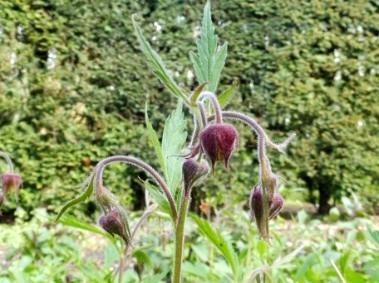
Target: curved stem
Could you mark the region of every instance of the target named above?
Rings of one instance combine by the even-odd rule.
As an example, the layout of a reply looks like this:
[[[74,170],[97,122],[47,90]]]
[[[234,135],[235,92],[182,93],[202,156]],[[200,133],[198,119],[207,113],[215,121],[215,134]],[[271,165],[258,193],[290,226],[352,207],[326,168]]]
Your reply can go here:
[[[208,99],[212,102],[214,110],[215,110],[216,123],[222,123],[223,121],[222,116],[222,112],[221,107],[215,94],[211,92],[207,91],[203,91],[205,92],[202,92],[197,101],[200,102],[201,102],[206,99]]]
[[[5,160],[8,166],[9,170],[11,173],[14,172],[14,166],[12,161],[9,155],[5,152],[0,151],[0,157],[3,157]]]
[[[198,109],[194,108],[192,110],[194,127],[189,145],[190,148],[196,145],[199,135],[201,128],[201,117]]]
[[[256,133],[258,137],[257,142],[259,166],[259,182],[262,186],[263,196],[263,215],[264,227],[261,227],[260,231],[261,237],[265,240],[269,240],[269,227],[268,223],[269,219],[269,200],[272,196],[277,186],[277,177],[273,174],[270,163],[266,153],[266,145],[269,145],[282,152],[291,140],[293,139],[294,135],[292,135],[285,141],[281,144],[275,144],[267,135],[262,127],[252,118],[244,114],[238,112],[224,111],[222,113],[224,118],[228,118],[234,120],[238,120],[246,124],[252,128]]]
[[[94,176],[95,191],[100,190],[103,186],[103,172],[106,166],[112,163],[117,162],[124,162],[134,166],[141,169],[146,172],[150,176],[151,176],[156,183],[162,190],[166,197],[169,203],[170,208],[172,217],[175,224],[177,217],[177,212],[175,202],[171,193],[168,186],[160,174],[153,168],[150,165],[139,159],[131,156],[120,155],[116,155],[107,158],[100,161],[96,167],[95,178]]]
[[[204,128],[206,126],[208,122],[207,115],[204,104],[203,102],[198,102],[198,104],[197,104],[200,111],[201,116],[201,120]]]

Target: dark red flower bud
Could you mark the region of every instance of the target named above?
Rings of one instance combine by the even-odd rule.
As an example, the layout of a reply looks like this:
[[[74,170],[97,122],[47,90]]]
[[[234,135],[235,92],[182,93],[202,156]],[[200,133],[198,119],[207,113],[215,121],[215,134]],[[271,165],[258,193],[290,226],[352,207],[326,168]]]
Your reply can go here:
[[[182,168],[184,182],[184,186],[186,191],[188,190],[198,183],[204,177],[209,173],[209,168],[208,163],[204,161],[200,162],[195,161],[197,160],[192,159],[188,159],[184,161]]]
[[[114,208],[104,215],[100,217],[99,222],[100,226],[106,231],[112,235],[115,234],[121,237],[125,242],[127,244],[129,243],[130,235],[128,227],[122,215],[119,210]]]
[[[283,207],[284,203],[284,199],[283,198],[279,193],[275,193],[273,196],[272,200],[270,201],[269,214],[269,219],[271,219],[277,216]]]
[[[200,134],[200,141],[201,147],[203,151],[207,156],[210,160],[212,164],[212,170],[216,161],[224,161],[225,168],[227,168],[231,156],[235,148],[238,138],[238,133],[234,126],[225,123],[221,124],[218,123],[207,126]]]
[[[262,218],[263,220],[263,195],[262,190],[260,186],[255,186],[251,192],[250,197],[249,203],[250,207],[250,212],[251,218],[257,222],[259,222]]]
[[[20,175],[13,173],[6,173],[1,176],[2,184],[3,189],[5,193],[7,193],[13,191],[18,191],[22,183],[22,179]]]

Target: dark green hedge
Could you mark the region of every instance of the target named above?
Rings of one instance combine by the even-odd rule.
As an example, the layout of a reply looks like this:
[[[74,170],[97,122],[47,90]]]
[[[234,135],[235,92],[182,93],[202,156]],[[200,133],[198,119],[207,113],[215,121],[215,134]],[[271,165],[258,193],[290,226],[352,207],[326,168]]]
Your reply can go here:
[[[149,112],[157,129],[161,129],[164,118],[173,108],[175,101],[147,68],[132,30],[131,14],[138,12],[143,19],[142,26],[146,35],[174,73],[175,79],[188,89],[193,89],[198,84],[187,75],[191,68],[187,53],[195,48],[194,37],[200,21],[203,3],[196,1],[113,1],[18,1],[0,2],[0,59],[0,148],[11,153],[24,177],[21,204],[27,208],[44,205],[54,209],[78,193],[80,184],[95,163],[107,155],[119,153],[131,153],[147,159],[156,164],[152,151],[148,151],[144,128],[144,108],[147,95],[149,96]],[[227,64],[219,88],[224,90],[235,79],[240,80],[240,90],[230,107],[257,116],[264,126],[270,129],[273,137],[279,139],[291,131],[298,132],[298,137],[286,157],[273,153],[275,169],[283,175],[286,187],[303,186],[309,188],[311,199],[315,198],[314,191],[320,191],[327,202],[332,195],[338,199],[342,194],[357,191],[371,198],[378,186],[378,132],[378,25],[378,6],[375,1],[296,1],[213,1],[214,18],[220,39],[229,43]],[[254,149],[255,140],[246,129],[241,128],[242,138],[239,151],[233,160],[231,172],[209,182],[197,192],[203,196],[207,194],[221,204],[230,190],[237,199],[245,198],[255,181],[257,172]],[[138,171],[118,166],[116,172],[109,175],[109,181],[116,190],[136,189],[137,193],[124,195],[125,199],[134,198],[134,205],[140,207],[140,183],[131,181]],[[51,54],[56,54],[55,66],[51,68]]]

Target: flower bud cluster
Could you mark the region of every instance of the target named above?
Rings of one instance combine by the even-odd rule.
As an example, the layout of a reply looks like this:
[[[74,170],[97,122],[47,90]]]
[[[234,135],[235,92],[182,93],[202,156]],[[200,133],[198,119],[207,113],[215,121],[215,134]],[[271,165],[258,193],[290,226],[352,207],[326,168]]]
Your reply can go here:
[[[276,217],[284,206],[284,200],[282,196],[281,196],[279,192],[274,192],[272,195],[267,192],[266,191],[268,204],[265,204],[265,200],[264,192],[261,186],[257,185],[251,190],[249,202],[250,211],[250,215],[252,219],[256,222],[257,227],[261,234],[264,233],[267,219],[266,218],[270,219],[270,220]],[[269,215],[265,216],[265,205],[267,206],[268,210],[267,214]]]

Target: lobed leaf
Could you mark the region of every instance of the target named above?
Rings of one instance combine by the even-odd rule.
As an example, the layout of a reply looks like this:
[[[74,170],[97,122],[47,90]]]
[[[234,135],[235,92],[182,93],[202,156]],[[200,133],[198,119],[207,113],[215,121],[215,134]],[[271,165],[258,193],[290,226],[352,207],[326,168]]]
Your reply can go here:
[[[196,76],[200,84],[208,82],[207,89],[210,91],[215,93],[220,79],[221,72],[225,64],[227,53],[227,45],[226,43],[221,46],[218,46],[218,39],[215,33],[215,28],[212,22],[211,15],[210,2],[208,1],[204,8],[201,31],[200,39],[196,41],[197,47],[197,53],[190,52],[190,59],[193,65]]]

